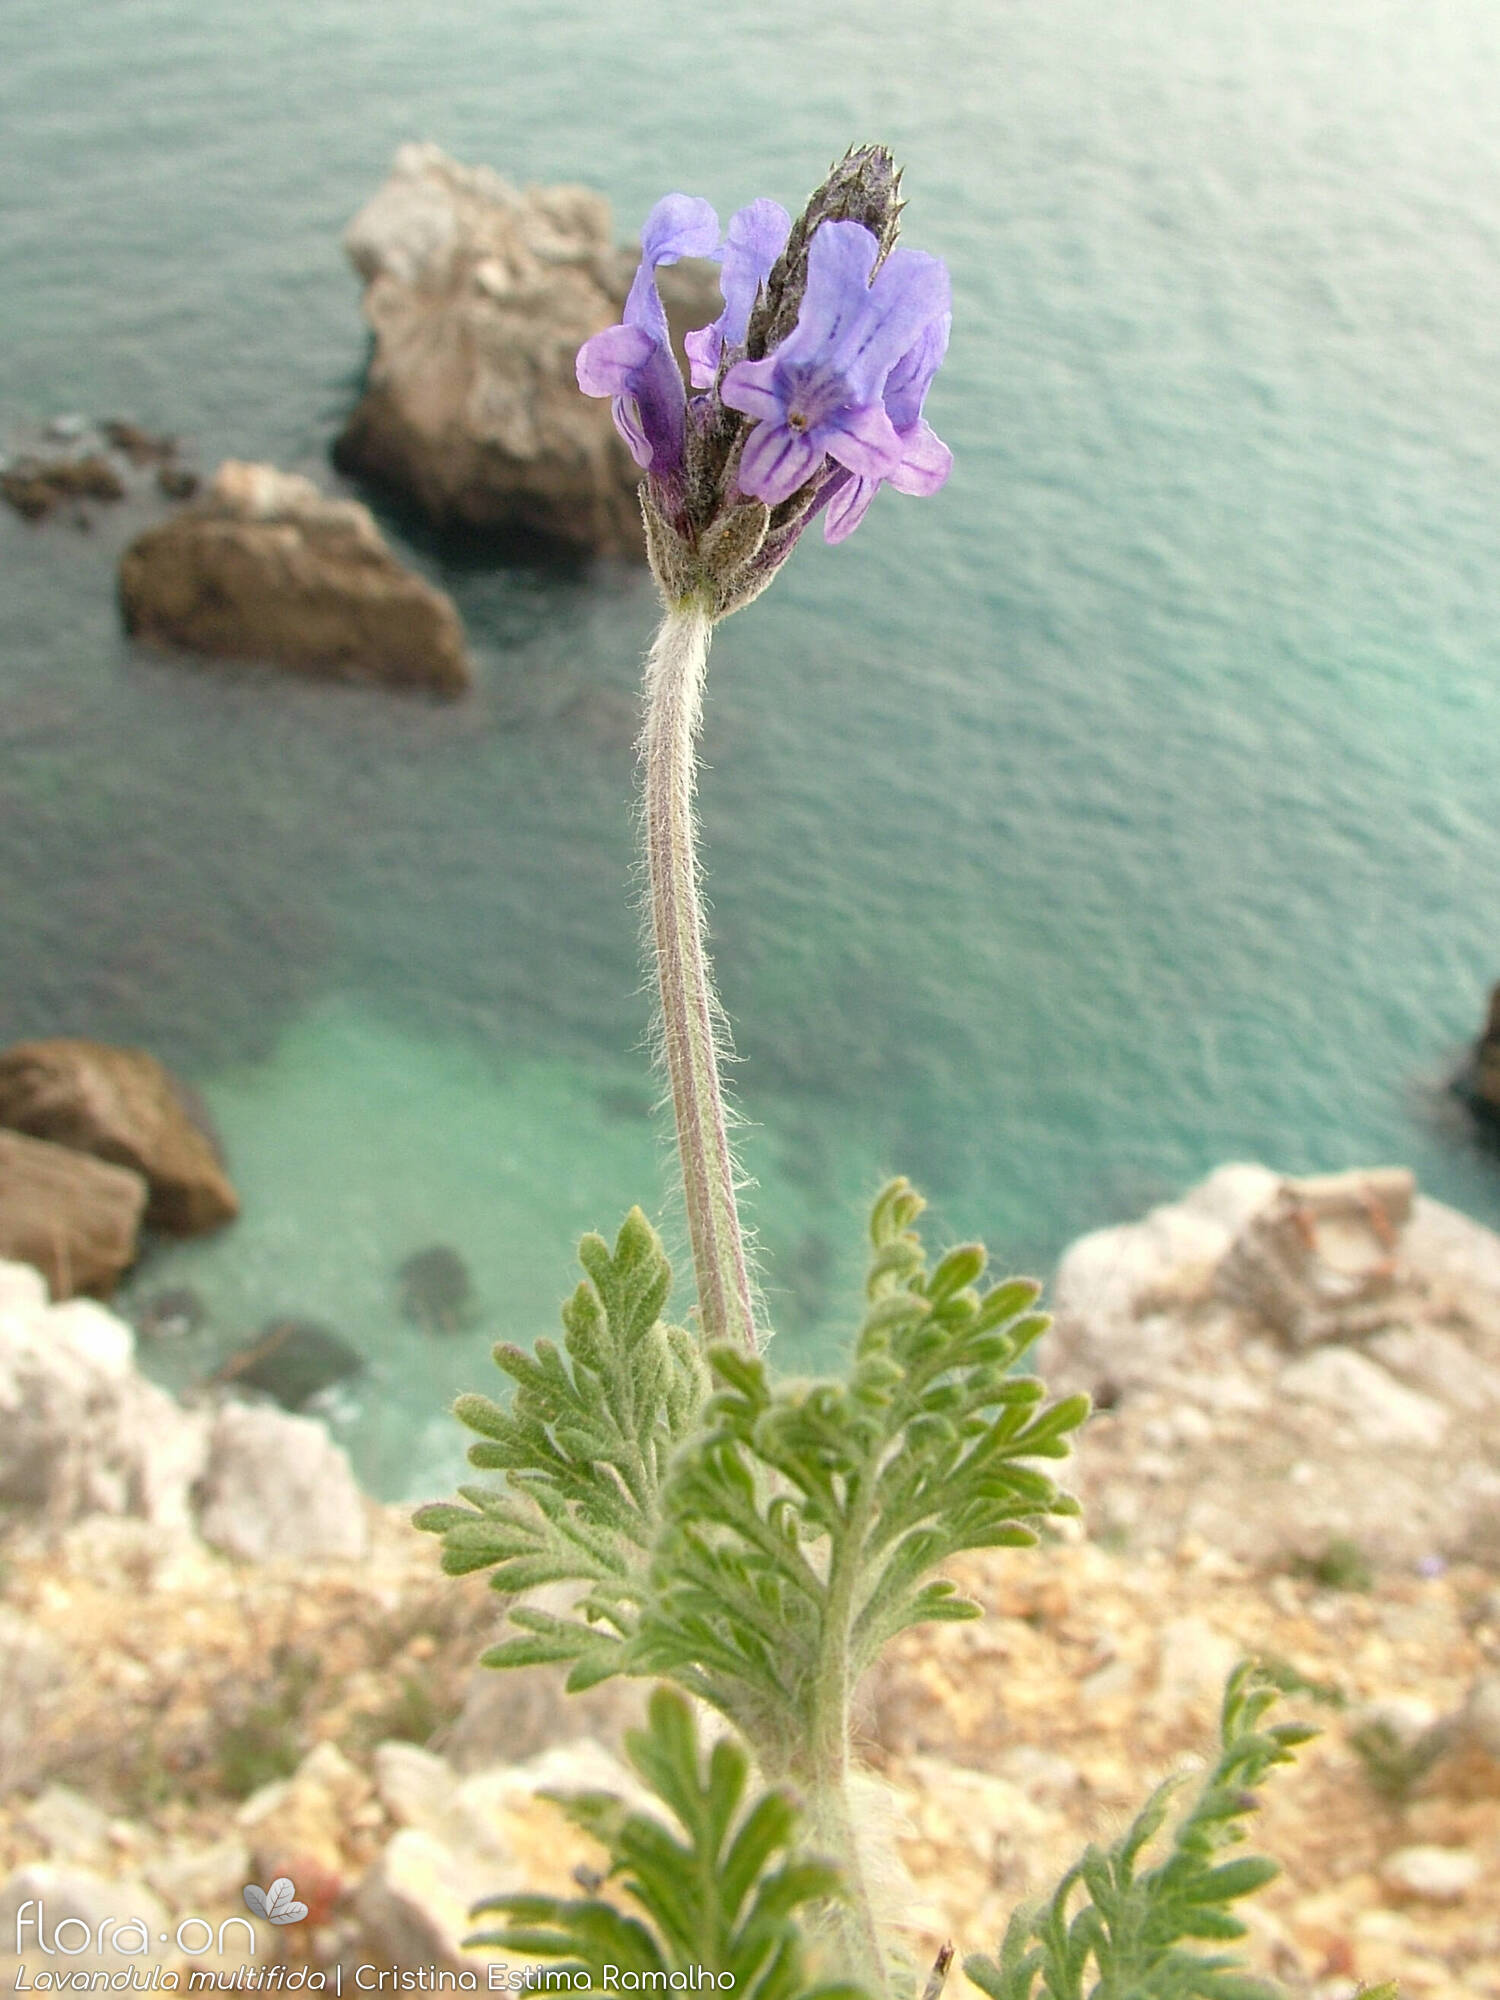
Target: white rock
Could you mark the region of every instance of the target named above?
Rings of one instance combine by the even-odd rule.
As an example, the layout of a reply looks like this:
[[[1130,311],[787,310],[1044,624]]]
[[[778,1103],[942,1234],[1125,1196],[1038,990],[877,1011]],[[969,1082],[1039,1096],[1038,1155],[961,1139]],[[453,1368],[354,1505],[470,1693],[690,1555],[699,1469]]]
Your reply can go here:
[[[246,1842],[231,1836],[203,1848],[178,1843],[146,1865],[144,1872],[149,1883],[176,1913],[183,1915],[203,1914],[227,1904],[239,1909],[243,1887],[252,1880],[252,1858]]]
[[[255,1561],[325,1557],[363,1558],[369,1545],[365,1506],[347,1457],[315,1419],[293,1415],[274,1407],[230,1402],[219,1409],[212,1433],[198,1529],[205,1540],[228,1554]]]
[[[107,1879],[80,1868],[34,1864],[17,1869],[0,1888],[0,1937],[7,1942],[20,1938],[23,1962],[35,1967],[38,1947],[34,1930],[17,1931],[17,1922],[41,1922],[49,1943],[56,1938],[59,1925],[67,1924],[62,1942],[70,1948],[87,1940],[86,1961],[90,1969],[114,1971],[148,1964],[168,1923],[167,1912],[151,1890],[139,1882]],[[83,1954],[61,1962],[75,1966],[83,1962]],[[143,1933],[149,1949],[136,1950]],[[117,1935],[125,1949],[114,1946]]]
[[[1500,1409],[1500,1369],[1479,1358],[1464,1341],[1445,1328],[1426,1325],[1393,1327],[1366,1342],[1366,1351],[1393,1374],[1445,1403],[1477,1414]]]
[[[1226,1680],[1244,1650],[1201,1617],[1191,1614],[1169,1621],[1163,1628],[1159,1639],[1158,1678],[1153,1702],[1158,1716],[1169,1726],[1203,1715],[1217,1713]]]
[[[23,1280],[7,1274],[4,1288],[12,1303],[0,1313],[0,1498],[45,1509],[54,1522],[65,1522],[90,1513],[133,1514],[166,1528],[182,1528],[190,1518],[190,1492],[204,1465],[208,1425],[201,1414],[187,1411],[133,1368],[133,1329],[94,1301],[80,1298],[55,1306],[36,1298],[29,1271]]]
[[[1373,1446],[1414,1446],[1434,1450],[1442,1441],[1449,1423],[1448,1413],[1436,1400],[1399,1385],[1381,1366],[1362,1355],[1340,1346],[1326,1346],[1283,1369],[1280,1379],[1281,1392],[1290,1398],[1322,1405],[1346,1421],[1364,1443]]]
[[[1384,1886],[1395,1894],[1437,1904],[1454,1904],[1462,1901],[1481,1874],[1481,1863],[1477,1856],[1465,1849],[1428,1845],[1405,1847],[1386,1857],[1378,1871]]]
[[[370,1952],[398,1968],[424,1967],[473,1968],[480,1955],[463,1950],[463,1942],[484,1920],[471,1918],[470,1911],[479,1899],[523,1887],[519,1869],[497,1872],[459,1854],[427,1832],[408,1827],[396,1833],[362,1881],[355,1897],[355,1911]]]
[[[49,1302],[48,1288],[40,1272],[31,1265],[6,1262],[0,1262],[0,1315],[12,1312],[32,1314],[45,1309]]]
[[[398,1827],[417,1826],[434,1830],[451,1812],[458,1781],[456,1774],[442,1758],[409,1742],[394,1740],[377,1745],[373,1760],[376,1791],[384,1809]]]
[[[49,1784],[24,1810],[20,1821],[23,1830],[41,1843],[50,1857],[59,1862],[93,1863],[107,1858],[110,1848],[111,1818],[88,1799],[61,1784]]]

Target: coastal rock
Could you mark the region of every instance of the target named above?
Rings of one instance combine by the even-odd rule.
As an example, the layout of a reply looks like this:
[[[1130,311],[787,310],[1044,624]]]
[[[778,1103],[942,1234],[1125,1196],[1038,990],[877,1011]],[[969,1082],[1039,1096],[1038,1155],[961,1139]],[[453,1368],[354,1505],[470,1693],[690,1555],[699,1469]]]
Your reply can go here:
[[[143,1883],[108,1878],[80,1868],[35,1864],[17,1869],[0,1888],[0,1937],[25,1943],[22,1962],[35,1967],[38,1941],[35,1928],[20,1930],[17,1923],[35,1925],[40,1917],[46,1924],[45,1950],[65,1952],[63,1967],[85,1962],[91,1970],[118,1974],[143,1965],[142,1948],[154,1949],[168,1922],[166,1909]],[[59,1926],[66,1926],[60,1947],[57,1942]],[[79,1945],[82,1935],[87,1934],[87,1947]],[[77,1955],[86,1948],[86,1961]]]
[[[1482,1864],[1476,1856],[1463,1849],[1418,1844],[1400,1849],[1386,1857],[1380,1868],[1381,1883],[1399,1897],[1439,1904],[1461,1903],[1482,1874]]]
[[[449,1245],[439,1243],[413,1253],[402,1262],[396,1273],[403,1316],[430,1333],[451,1333],[460,1331],[473,1323],[478,1311],[469,1270],[460,1253]]]
[[[1215,1287],[1223,1297],[1250,1308],[1298,1347],[1359,1336],[1389,1323],[1397,1266],[1394,1254],[1399,1234],[1411,1218],[1415,1179],[1406,1169],[1383,1169],[1282,1182],[1273,1197],[1244,1224],[1218,1268]]]
[[[140,1174],[55,1144],[0,1129],[0,1257],[33,1266],[43,1276],[55,1299],[66,1299],[81,1291],[106,1296],[136,1257],[137,1232],[147,1203],[148,1185]]]
[[[41,1511],[56,1524],[91,1513],[138,1516],[168,1530],[190,1526],[190,1494],[206,1460],[207,1422],[200,1414],[183,1410],[162,1390],[135,1372],[132,1331],[124,1322],[85,1298],[48,1306],[35,1273],[20,1266],[0,1267],[0,1499]],[[37,1286],[29,1301],[17,1273]]]
[[[513,1868],[503,1873],[457,1852],[428,1832],[411,1826],[396,1833],[360,1885],[355,1901],[355,1914],[369,1955],[399,1969],[433,1967],[454,1972],[483,1963],[479,1955],[462,1947],[476,1927],[469,1911],[480,1898],[520,1886]]]
[[[149,1190],[144,1220],[151,1226],[187,1236],[216,1228],[238,1215],[238,1198],[226,1174],[216,1144],[188,1094],[160,1062],[146,1052],[79,1039],[58,1038],[14,1045],[0,1056],[0,1126],[125,1167],[144,1177]]]
[[[212,1430],[198,1526],[203,1539],[226,1553],[250,1561],[332,1557],[362,1558],[368,1546],[365,1506],[347,1457],[319,1422],[264,1405],[228,1403],[218,1411]]]
[[[1500,982],[1491,991],[1486,1025],[1474,1047],[1472,1061],[1459,1086],[1475,1110],[1489,1120],[1500,1123]]]
[[[1406,1563],[1434,1557],[1483,1559],[1500,1547],[1500,1474],[1493,1461],[1494,1421],[1500,1402],[1500,1238],[1452,1210],[1415,1196],[1409,1174],[1390,1168],[1290,1182],[1261,1167],[1234,1166],[1135,1224],[1097,1232],[1073,1245],[1060,1263],[1053,1290],[1055,1321],[1038,1363],[1052,1390],[1087,1389],[1101,1407],[1081,1442],[1073,1478],[1093,1532],[1160,1549],[1198,1539],[1254,1563],[1317,1562],[1332,1546],[1353,1541],[1371,1560]]]
[[[304,1757],[290,1778],[265,1785],[245,1802],[237,1816],[237,1830],[250,1844],[252,1867],[263,1881],[284,1873],[296,1874],[299,1864],[311,1863],[338,1876],[343,1869],[342,1846],[350,1825],[371,1796],[369,1780],[330,1742],[320,1743]]]
[[[45,1756],[51,1731],[67,1685],[68,1667],[61,1647],[17,1612],[0,1605],[0,1685],[5,1691],[0,1707],[0,1797],[33,1781]]]
[[[366,389],[334,451],[338,466],[400,491],[437,524],[533,532],[604,554],[643,555],[644,543],[635,489],[641,475],[613,428],[607,403],[580,395],[573,363],[582,341],[619,318],[639,254],[613,248],[609,206],[601,195],[577,185],[517,189],[488,167],[460,165],[428,143],[400,148],[389,179],[348,227],[344,248],[365,284],[364,311],[376,338]],[[714,318],[720,307],[715,267],[688,259],[658,273],[675,337]]]
[[[0,474],[0,493],[24,519],[42,520],[63,502],[89,499],[113,501],[123,498],[126,489],[121,477],[107,457],[95,453],[81,456],[23,457]]]
[[[286,1410],[299,1410],[325,1389],[364,1371],[364,1359],[335,1331],[317,1322],[285,1318],[269,1322],[255,1341],[220,1365],[213,1378],[216,1383],[258,1390],[270,1396]]]
[[[263,658],[304,673],[453,696],[466,691],[472,681],[459,617],[449,597],[396,562],[367,509],[355,501],[328,499],[305,478],[231,460],[220,466],[203,497],[134,541],[120,559],[120,598],[126,630],[139,637],[219,656]]]

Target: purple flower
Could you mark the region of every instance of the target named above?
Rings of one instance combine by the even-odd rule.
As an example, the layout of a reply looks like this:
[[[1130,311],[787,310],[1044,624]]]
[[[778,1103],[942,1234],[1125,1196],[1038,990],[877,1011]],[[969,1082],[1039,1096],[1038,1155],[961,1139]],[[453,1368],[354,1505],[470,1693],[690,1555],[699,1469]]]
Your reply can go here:
[[[725,349],[743,345],[756,299],[786,243],[792,220],[778,202],[762,198],[737,211],[730,221],[724,243],[720,285],[726,308],[710,326],[688,334],[685,343],[694,388],[704,389],[712,387]]]
[[[895,469],[878,478],[854,477],[843,482],[830,500],[824,526],[825,542],[842,542],[860,523],[883,482],[899,491],[927,498],[944,484],[952,468],[952,454],[921,416],[926,394],[947,350],[952,314],[946,312],[928,323],[911,348],[894,366],[884,386],[882,399],[901,446],[901,457]]]
[[[612,398],[614,421],[645,475],[639,488],[649,561],[667,604],[701,603],[715,620],[752,601],[774,577],[811,521],[825,508],[824,538],[841,541],[858,525],[882,483],[913,494],[932,494],[947,478],[952,457],[922,417],[924,400],[947,346],[950,319],[948,275],[940,260],[897,246],[901,177],[884,147],[851,148],[793,221],[769,199],[756,200],[734,214],[722,242],[709,204],[677,193],[656,204],[642,232],[643,255],[619,324],[593,336],[578,353],[577,377],[585,393]],[[674,355],[655,277],[660,265],[685,256],[718,256],[723,309],[712,323],[686,335],[691,394]]]
[[[611,397],[615,423],[640,467],[670,477],[681,471],[685,438],[686,396],[680,372],[672,352],[667,317],[655,284],[656,268],[685,256],[713,256],[719,237],[717,215],[705,200],[671,193],[656,204],[642,229],[643,254],[627,299],[622,324],[606,329],[585,342],[576,359],[577,380],[585,394]]]
[[[888,377],[933,323],[949,315],[948,273],[939,260],[909,250],[894,249],[871,280],[879,245],[872,232],[855,222],[831,221],[820,224],[809,245],[807,288],[795,328],[778,349],[764,360],[738,362],[726,375],[721,391],[723,403],[758,421],[744,447],[738,475],[741,491],[774,506],[788,499],[831,459],[861,480],[879,481],[900,472],[905,449],[881,396]]]

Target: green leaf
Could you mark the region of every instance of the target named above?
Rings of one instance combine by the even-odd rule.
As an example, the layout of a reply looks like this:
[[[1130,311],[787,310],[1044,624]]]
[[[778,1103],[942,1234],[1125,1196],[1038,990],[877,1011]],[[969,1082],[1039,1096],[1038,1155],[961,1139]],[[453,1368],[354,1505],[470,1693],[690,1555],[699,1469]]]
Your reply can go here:
[[[1273,1766],[1289,1760],[1280,1725],[1264,1731],[1258,1726],[1277,1694],[1246,1662],[1231,1675],[1224,1694],[1219,1757],[1172,1832],[1167,1853],[1158,1866],[1136,1873],[1141,1857],[1162,1832],[1181,1781],[1160,1786],[1137,1818],[1108,1850],[1091,1847],[1048,1902],[1018,1910],[1006,1932],[998,1959],[979,1953],[966,1961],[965,1972],[991,2000],[1084,2000],[1084,1995],[1116,1996],[1116,2000],[1276,2000],[1275,1989],[1243,1972],[1238,1958],[1194,1951],[1193,1942],[1237,1940],[1247,1928],[1229,1907],[1276,1876],[1276,1864],[1260,1856],[1243,1856],[1216,1864],[1215,1854],[1244,1838],[1243,1822],[1256,1803],[1251,1789]],[[1066,1909],[1080,1886],[1087,1899],[1070,1920]]]
[[[532,1354],[503,1342],[493,1350],[496,1365],[513,1386],[508,1407],[478,1393],[459,1397],[454,1414],[480,1438],[469,1450],[471,1464],[505,1474],[505,1488],[463,1488],[468,1507],[445,1503],[420,1509],[415,1525],[443,1537],[443,1568],[454,1575],[489,1569],[496,1589],[517,1594],[553,1582],[588,1586],[580,1618],[532,1622],[521,1605],[512,1609],[512,1622],[532,1635],[493,1646],[483,1658],[494,1667],[570,1661],[573,1687],[585,1687],[622,1669],[622,1641],[632,1636],[661,1522],[661,1492],[667,1465],[682,1439],[696,1428],[708,1386],[707,1373],[690,1338],[658,1319],[670,1290],[671,1272],[656,1234],[638,1208],[625,1219],[612,1253],[602,1237],[585,1236],[578,1252],[587,1277],[563,1307],[564,1344],[541,1339]]]
[[[649,1703],[647,1726],[626,1735],[626,1753],[640,1777],[670,1813],[674,1824],[631,1810],[605,1793],[559,1799],[571,1819],[606,1847],[610,1869],[639,1914],[626,1914],[597,1897],[498,1896],[478,1905],[474,1913],[499,1912],[509,1923],[471,1939],[544,1961],[559,1960],[603,1985],[606,1965],[658,1978],[651,1983],[665,1987],[673,1973],[699,1977],[710,1970],[748,2000],[870,2000],[859,1986],[815,1984],[804,1927],[808,1915],[842,1893],[840,1877],[827,1863],[798,1854],[799,1817],[790,1795],[776,1790],[751,1792],[748,1760],[738,1745],[720,1741],[703,1761],[689,1704],[673,1690],[657,1689]]]

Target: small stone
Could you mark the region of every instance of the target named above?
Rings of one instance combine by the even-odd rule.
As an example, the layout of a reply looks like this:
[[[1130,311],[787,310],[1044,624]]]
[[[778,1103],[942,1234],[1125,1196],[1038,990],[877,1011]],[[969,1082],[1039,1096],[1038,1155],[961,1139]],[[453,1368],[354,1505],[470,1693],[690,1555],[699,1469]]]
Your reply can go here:
[[[1431,1845],[1405,1847],[1388,1856],[1379,1869],[1381,1883],[1393,1894],[1435,1904],[1454,1904],[1462,1901],[1481,1874],[1481,1862],[1469,1850]]]
[[[24,1830],[42,1843],[50,1857],[59,1862],[95,1863],[108,1855],[111,1844],[111,1822],[108,1815],[72,1789],[59,1784],[50,1784],[27,1806],[20,1821]]]
[[[358,1888],[354,1908],[369,1951],[396,1968],[473,1969],[483,1955],[464,1950],[464,1940],[475,1932],[472,1906],[483,1897],[523,1886],[514,1869],[501,1874],[475,1863],[417,1827],[397,1831]]]
[[[199,1525],[202,1538],[229,1554],[253,1561],[335,1556],[361,1558],[369,1545],[364,1503],[348,1459],[319,1422],[264,1405],[228,1404],[218,1412],[210,1440]]]

